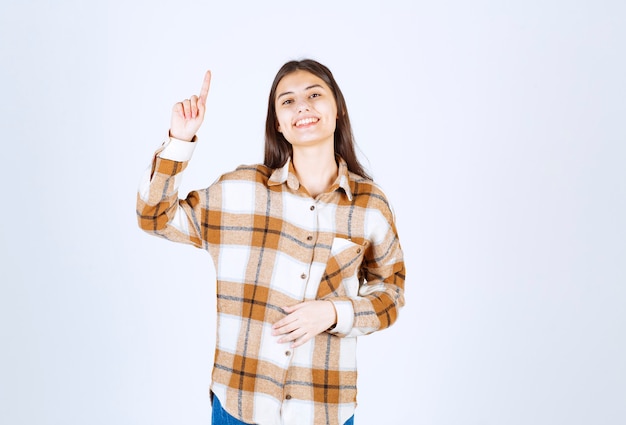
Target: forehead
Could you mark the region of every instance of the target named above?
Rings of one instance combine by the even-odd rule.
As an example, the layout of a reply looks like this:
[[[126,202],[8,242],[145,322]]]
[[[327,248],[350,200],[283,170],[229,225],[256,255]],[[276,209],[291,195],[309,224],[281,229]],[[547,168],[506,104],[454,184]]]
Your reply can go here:
[[[278,83],[276,92],[278,96],[286,92],[296,92],[305,90],[310,87],[318,85],[325,89],[331,91],[326,82],[309,71],[303,70],[298,70],[284,76]]]

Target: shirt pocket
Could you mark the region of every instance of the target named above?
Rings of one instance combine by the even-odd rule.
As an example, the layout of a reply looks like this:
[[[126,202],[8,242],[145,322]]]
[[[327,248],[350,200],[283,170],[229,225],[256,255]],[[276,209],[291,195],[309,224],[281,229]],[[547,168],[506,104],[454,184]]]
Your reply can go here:
[[[333,240],[331,251],[317,294],[318,299],[341,296],[357,297],[360,283],[360,270],[365,250],[367,246],[368,242],[364,240],[349,239],[336,237]]]

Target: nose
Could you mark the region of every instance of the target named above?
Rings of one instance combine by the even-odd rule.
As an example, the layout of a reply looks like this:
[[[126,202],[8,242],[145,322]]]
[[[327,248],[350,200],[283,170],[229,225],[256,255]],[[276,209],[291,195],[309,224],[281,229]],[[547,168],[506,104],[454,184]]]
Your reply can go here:
[[[299,99],[297,105],[297,110],[298,112],[302,112],[309,111],[309,105],[306,99]]]

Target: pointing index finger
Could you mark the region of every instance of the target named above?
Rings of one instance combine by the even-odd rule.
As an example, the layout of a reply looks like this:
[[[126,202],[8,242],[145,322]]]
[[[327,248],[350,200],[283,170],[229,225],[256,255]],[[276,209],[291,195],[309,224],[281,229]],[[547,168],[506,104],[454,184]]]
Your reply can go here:
[[[200,92],[199,100],[203,103],[201,104],[205,104],[207,99],[211,80],[211,72],[209,69],[205,74],[202,86]]]

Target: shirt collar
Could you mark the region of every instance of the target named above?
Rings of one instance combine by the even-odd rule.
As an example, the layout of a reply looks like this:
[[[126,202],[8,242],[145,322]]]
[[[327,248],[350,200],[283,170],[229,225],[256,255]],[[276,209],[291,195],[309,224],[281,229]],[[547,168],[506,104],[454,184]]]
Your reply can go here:
[[[274,186],[286,183],[290,190],[299,190],[300,184],[296,174],[290,157],[283,166],[274,170],[271,175],[268,182],[268,186]],[[343,189],[344,192],[349,201],[352,201],[352,192],[350,186],[350,176],[347,164],[339,155],[337,155],[338,169],[338,175],[336,179],[329,189],[329,192],[335,191],[340,188]]]

